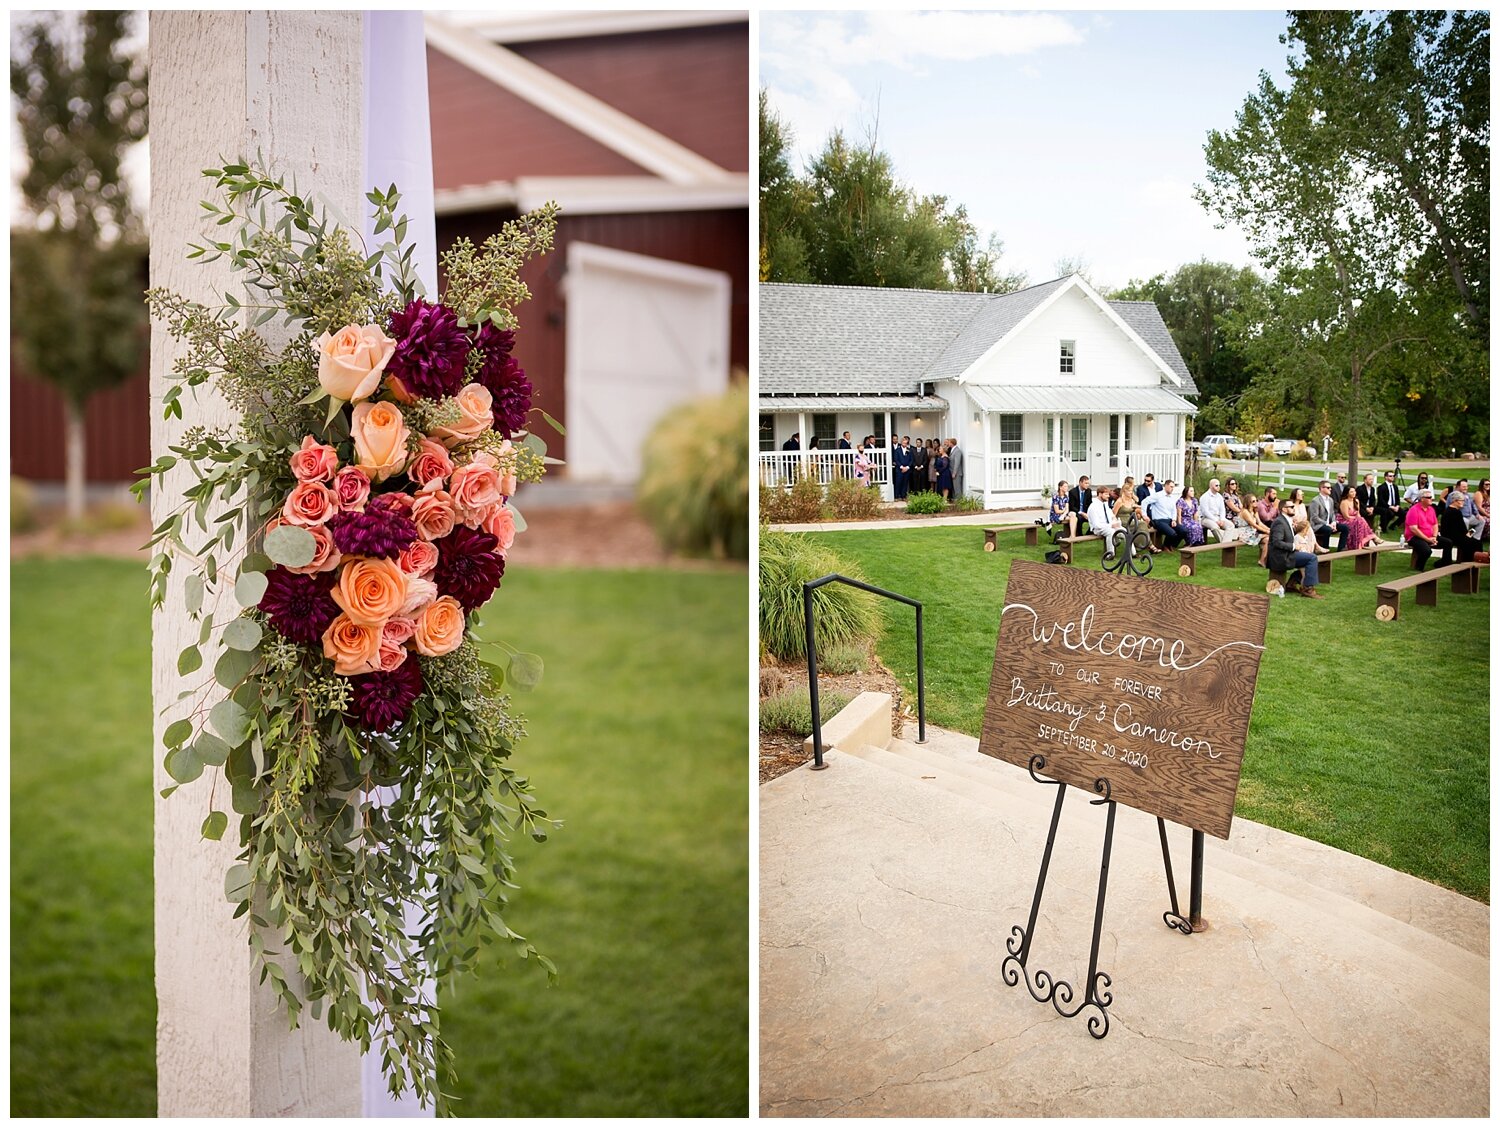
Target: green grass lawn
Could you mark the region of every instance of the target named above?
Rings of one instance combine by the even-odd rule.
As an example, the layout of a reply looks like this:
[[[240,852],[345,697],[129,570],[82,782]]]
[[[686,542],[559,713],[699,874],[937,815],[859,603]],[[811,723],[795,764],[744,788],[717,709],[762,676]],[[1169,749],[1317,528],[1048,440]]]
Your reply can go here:
[[[746,578],[743,574],[516,570],[510,573],[489,615],[490,633],[544,654],[548,668],[540,689],[517,701],[531,731],[514,761],[530,775],[547,810],[567,823],[547,844],[518,844],[521,885],[506,919],[556,961],[563,980],[554,989],[530,966],[487,967],[445,993],[445,1028],[458,1053],[460,1116],[743,1116],[748,1106],[748,820],[746,752]],[[155,1115],[154,1034],[149,626],[142,569],[125,561],[65,559],[12,564],[11,1106],[13,1115]]]
[[[1355,577],[1348,561],[1339,565],[1321,603],[1295,597],[1273,599],[1236,807],[1237,814],[1355,853],[1486,901],[1489,897],[1489,576],[1476,596],[1452,596],[1444,582],[1437,608],[1418,607],[1408,592],[1396,623],[1376,621],[1374,584],[1408,573],[1404,555],[1386,556],[1377,577]],[[999,551],[985,554],[978,527],[829,532],[813,536],[859,566],[870,582],[924,602],[928,720],[977,737],[982,723],[1005,584],[1012,558],[1039,559],[1042,550],[1024,548],[1020,531],[1002,535]],[[1153,579],[1263,593],[1268,573],[1256,566],[1253,553],[1234,570],[1200,556],[1196,577],[1177,579],[1175,554],[1161,554]],[[914,614],[907,608],[882,600],[885,627],[877,651],[915,696]],[[1078,567],[1098,568],[1099,548],[1082,547]]]

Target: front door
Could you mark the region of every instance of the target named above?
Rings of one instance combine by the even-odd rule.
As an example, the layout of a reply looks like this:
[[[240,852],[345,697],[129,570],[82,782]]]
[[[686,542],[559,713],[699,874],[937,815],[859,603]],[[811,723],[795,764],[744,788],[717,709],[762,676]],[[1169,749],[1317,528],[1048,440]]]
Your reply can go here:
[[[1090,417],[1069,417],[1064,419],[1064,444],[1063,449],[1068,463],[1066,474],[1070,481],[1075,482],[1083,475],[1092,475],[1092,460],[1089,448],[1090,438]]]

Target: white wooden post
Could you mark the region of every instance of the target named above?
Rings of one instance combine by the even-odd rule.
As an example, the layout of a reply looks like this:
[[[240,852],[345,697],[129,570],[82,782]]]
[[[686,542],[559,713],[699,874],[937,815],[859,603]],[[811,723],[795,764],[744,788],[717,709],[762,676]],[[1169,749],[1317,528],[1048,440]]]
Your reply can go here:
[[[805,477],[810,473],[809,465],[810,457],[808,453],[810,442],[810,435],[806,428],[806,413],[799,411],[798,416],[799,460],[801,467],[801,476]]]
[[[186,244],[202,232],[203,169],[243,154],[263,157],[324,197],[351,220],[363,211],[363,14],[352,11],[155,11],[149,16],[152,67],[151,282],[214,304],[238,285],[222,261],[209,266],[185,260]],[[161,1116],[357,1116],[362,1112],[359,1052],[310,1017],[294,1032],[253,968],[244,919],[232,920],[223,878],[237,851],[235,823],[221,842],[205,842],[199,834],[213,787],[210,772],[155,806],[155,883],[158,1111]],[[198,635],[183,609],[183,568],[178,567],[153,629],[156,789],[172,784],[161,766],[161,736],[180,709],[176,655]],[[189,425],[233,425],[233,413],[215,395],[184,396],[182,421],[164,421],[159,408],[179,346],[154,327],[151,346],[152,454],[159,458]],[[163,520],[191,474],[180,465],[152,500],[153,518]],[[213,802],[227,811],[229,790],[220,782]],[[206,652],[204,670],[211,670],[218,655]]]
[[[981,496],[984,509],[990,508],[991,456],[991,419],[989,410],[981,412],[982,431]]]

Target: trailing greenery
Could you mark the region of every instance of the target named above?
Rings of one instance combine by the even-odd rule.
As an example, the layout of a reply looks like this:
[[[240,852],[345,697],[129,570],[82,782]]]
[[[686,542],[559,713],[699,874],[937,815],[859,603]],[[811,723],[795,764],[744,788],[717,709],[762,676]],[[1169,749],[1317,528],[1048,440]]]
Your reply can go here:
[[[762,529],[759,548],[759,622],[761,643],[771,655],[784,660],[806,655],[803,584],[836,572],[859,580],[861,575],[832,551],[797,534]],[[873,595],[837,582],[818,588],[813,595],[816,644],[820,652],[842,645],[855,645],[869,640],[879,619]]]
[[[799,690],[787,691],[759,700],[759,727],[761,732],[805,737],[811,734],[812,728],[810,697],[805,687]],[[847,705],[851,699],[847,694],[820,691],[820,714],[825,720],[833,716]]]
[[[675,407],[654,427],[644,447],[637,500],[665,547],[685,555],[747,560],[749,552],[749,411],[747,383],[737,380],[722,394]]]
[[[908,494],[906,509],[907,514],[927,515],[943,513],[947,511],[948,505],[939,493],[928,491],[919,491]]]
[[[1399,620],[1386,624],[1374,618],[1375,585],[1401,572],[1389,558],[1376,577],[1356,577],[1346,563],[1332,584],[1320,585],[1324,600],[1272,599],[1236,806],[1236,814],[1352,852],[1483,900],[1489,900],[1489,580],[1474,596],[1441,595],[1437,607],[1417,607],[1407,595]],[[926,705],[932,723],[978,736],[993,669],[995,641],[1010,563],[1016,558],[1038,560],[1042,550],[1025,547],[1020,531],[1002,535],[996,552],[982,553],[977,528],[899,529],[802,534],[803,539],[858,564],[870,581],[924,602]],[[1373,683],[1390,688],[1404,670],[1420,670],[1423,683],[1444,688],[1439,737],[1433,735],[1434,714],[1380,716],[1336,704],[1359,700]],[[1201,563],[1191,579],[1159,567],[1145,583],[1162,582],[1263,593],[1267,573],[1243,562],[1235,569]],[[892,604],[876,653],[912,693],[915,689],[915,654],[909,614]],[[965,566],[933,568],[934,558]]]

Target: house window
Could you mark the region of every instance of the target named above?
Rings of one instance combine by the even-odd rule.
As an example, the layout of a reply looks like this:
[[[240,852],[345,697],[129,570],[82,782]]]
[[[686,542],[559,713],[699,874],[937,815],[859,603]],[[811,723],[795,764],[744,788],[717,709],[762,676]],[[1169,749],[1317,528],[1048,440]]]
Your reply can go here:
[[[1059,370],[1060,374],[1069,375],[1075,373],[1075,341],[1063,339],[1060,343],[1060,355]]]
[[[1124,418],[1124,445],[1123,449],[1128,452],[1133,449],[1132,430],[1132,424],[1133,416],[1127,414]]]
[[[760,413],[759,418],[759,448],[761,452],[775,451],[777,447],[774,430],[774,415],[769,413]]]
[[[1019,415],[999,415],[999,426],[1000,450],[1001,454],[1012,454],[1019,455],[1023,449],[1023,417]],[[1002,463],[1004,469],[1019,471],[1022,467],[1021,458],[1003,458]]]
[[[1109,459],[1108,464],[1111,469],[1118,468],[1120,447],[1121,429],[1120,422],[1121,416],[1111,414],[1109,428]]]
[[[1087,460],[1088,434],[1088,417],[1075,417],[1070,420],[1070,445],[1069,460],[1075,462],[1082,462]]]
[[[1049,416],[1045,418],[1045,450],[1049,455],[1054,451],[1055,447],[1054,424],[1054,418]]]
[[[877,446],[884,448],[890,446],[886,432],[886,414],[881,412],[874,412],[871,417],[872,421],[869,433],[875,437]]]
[[[818,449],[826,450],[836,448],[838,436],[837,427],[837,415],[830,413],[818,413],[813,415],[813,435],[816,439]]]

